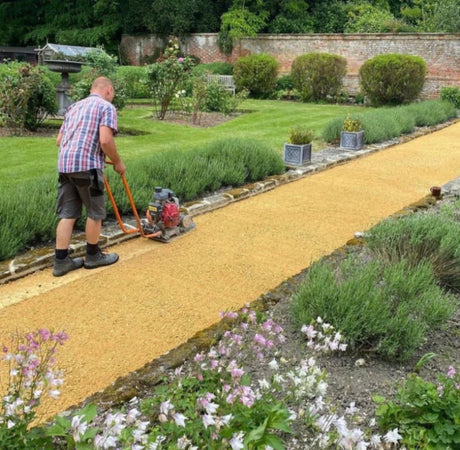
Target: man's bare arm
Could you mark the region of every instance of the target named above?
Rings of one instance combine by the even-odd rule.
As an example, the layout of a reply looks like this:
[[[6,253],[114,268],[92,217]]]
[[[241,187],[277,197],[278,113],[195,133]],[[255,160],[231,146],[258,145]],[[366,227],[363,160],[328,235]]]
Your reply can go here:
[[[114,170],[122,176],[126,172],[126,168],[120,157],[118,153],[113,135],[113,130],[109,127],[105,126],[101,126],[99,130],[99,134],[100,142],[101,147],[106,156],[111,160],[114,166]]]

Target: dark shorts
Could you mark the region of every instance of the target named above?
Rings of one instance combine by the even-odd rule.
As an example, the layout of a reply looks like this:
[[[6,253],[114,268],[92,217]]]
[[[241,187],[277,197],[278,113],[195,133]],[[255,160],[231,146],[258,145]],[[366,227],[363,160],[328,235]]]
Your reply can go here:
[[[93,169],[89,171],[70,173],[59,173],[59,179],[57,205],[57,215],[61,218],[67,218],[78,219],[81,215],[82,205],[85,206],[88,217],[94,220],[100,220],[106,218],[106,213],[103,174],[102,170],[98,169]]]

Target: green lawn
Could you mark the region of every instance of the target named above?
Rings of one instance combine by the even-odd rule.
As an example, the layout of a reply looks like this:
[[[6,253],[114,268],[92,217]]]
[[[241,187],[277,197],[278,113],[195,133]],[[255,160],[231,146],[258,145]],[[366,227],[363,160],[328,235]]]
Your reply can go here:
[[[180,147],[193,149],[211,141],[234,137],[241,137],[261,140],[282,153],[283,145],[287,138],[288,128],[301,124],[312,128],[317,136],[321,135],[322,130],[330,119],[338,115],[344,115],[351,111],[356,111],[358,107],[335,105],[322,105],[270,100],[245,100],[239,108],[244,114],[229,121],[211,128],[201,128],[158,121],[153,118],[153,107],[143,105],[133,108],[125,108],[119,114],[119,127],[123,129],[136,130],[146,134],[130,135],[123,133],[116,138],[117,146],[129,169],[129,162],[140,156],[167,149]],[[39,178],[45,174],[52,174],[56,169],[57,148],[55,144],[55,137],[1,137],[0,142],[0,155],[2,163],[0,167],[0,187],[25,182],[30,179]],[[313,150],[324,148],[326,144],[318,139],[313,144]]]

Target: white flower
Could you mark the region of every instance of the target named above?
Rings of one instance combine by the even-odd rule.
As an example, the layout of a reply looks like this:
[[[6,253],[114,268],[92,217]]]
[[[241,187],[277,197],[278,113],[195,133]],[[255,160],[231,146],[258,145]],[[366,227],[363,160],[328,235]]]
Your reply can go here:
[[[274,376],[274,380],[275,382],[280,384],[284,382],[285,382],[285,378],[280,374],[275,374]]]
[[[126,422],[129,423],[134,423],[140,414],[140,412],[135,408],[131,408],[133,409],[129,410],[127,415],[126,416]]]
[[[208,414],[215,414],[219,406],[219,405],[213,402],[209,402],[205,407],[205,409]]]
[[[185,420],[187,419],[185,415],[178,413],[176,413],[172,416],[175,421],[176,425],[180,426],[185,427]]]
[[[402,437],[398,432],[398,428],[396,428],[386,433],[384,437],[384,441],[390,443],[397,443]]]
[[[179,439],[178,439],[177,443],[178,449],[187,449],[191,442],[186,436],[184,436]]]
[[[350,415],[354,415],[357,411],[358,413],[358,408],[356,408],[355,403],[356,402],[351,402],[348,408],[346,408],[345,414]]]
[[[278,370],[279,368],[279,367],[278,363],[276,359],[271,359],[273,360],[268,363],[268,367],[272,370]]]
[[[77,415],[72,418],[71,424],[72,434],[75,442],[80,442],[82,436],[86,432],[87,428],[88,425],[86,421],[84,421],[85,417],[82,415]]]
[[[204,425],[206,429],[211,425],[215,425],[215,421],[213,416],[209,414],[204,414],[202,418],[203,424]]]
[[[231,446],[232,450],[240,450],[244,448],[243,440],[244,436],[244,433],[242,432],[238,432],[240,433],[234,433],[232,437],[229,442],[230,446]]]
[[[222,417],[221,416],[221,420],[222,424],[227,425],[228,425],[233,418],[233,415],[231,414],[227,414],[229,415],[226,415]]]
[[[320,381],[317,386],[317,392],[322,396],[324,396],[326,394],[328,385],[326,382],[322,381]]]
[[[56,389],[55,390],[51,390],[50,389],[49,394],[53,399],[57,399],[59,397],[60,393],[60,391]]]
[[[371,447],[375,448],[379,448],[379,446],[381,443],[381,437],[379,434],[375,434],[374,436],[373,434],[370,440],[370,443]]]
[[[258,380],[260,388],[263,390],[269,390],[270,388],[270,384],[265,378],[261,380]]]
[[[111,447],[115,447],[118,441],[116,437],[109,435],[104,435],[97,435],[94,440],[94,444],[96,448],[110,449]]]
[[[174,409],[174,405],[168,400],[165,400],[167,401],[161,403],[160,408],[160,413],[161,413],[167,416],[169,412],[170,411]]]
[[[42,394],[42,390],[36,389],[38,390],[34,390],[33,395],[34,399],[36,399],[40,398]]]
[[[301,329],[301,333],[302,332],[310,339],[314,339],[317,334],[317,332],[312,325],[306,326],[307,325],[303,325]]]

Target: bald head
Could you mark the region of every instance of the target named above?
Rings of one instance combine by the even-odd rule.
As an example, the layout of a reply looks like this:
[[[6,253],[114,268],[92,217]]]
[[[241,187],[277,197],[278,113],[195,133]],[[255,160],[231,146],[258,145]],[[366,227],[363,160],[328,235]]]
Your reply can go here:
[[[104,77],[98,77],[93,81],[91,89],[91,94],[98,94],[106,100],[110,102],[113,100],[114,95],[114,91],[112,83],[108,78]]]

